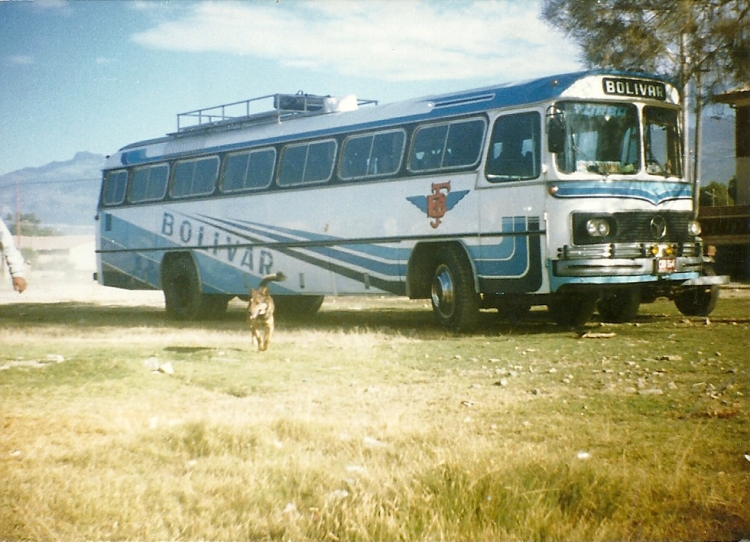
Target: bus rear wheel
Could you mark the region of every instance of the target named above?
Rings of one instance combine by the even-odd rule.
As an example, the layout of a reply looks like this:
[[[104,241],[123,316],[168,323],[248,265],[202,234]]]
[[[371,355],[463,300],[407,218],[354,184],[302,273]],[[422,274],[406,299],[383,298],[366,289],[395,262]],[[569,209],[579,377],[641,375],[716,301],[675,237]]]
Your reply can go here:
[[[475,291],[471,270],[468,265],[454,249],[444,248],[439,252],[437,257],[431,285],[431,301],[434,316],[441,326],[455,332],[464,332],[473,330],[478,324],[480,297]]]
[[[191,257],[186,254],[180,254],[171,257],[163,263],[162,276],[162,289],[164,293],[166,313],[169,318],[176,320],[187,320],[212,319],[221,317],[226,311],[230,297],[222,295],[210,295],[202,293],[198,273]]]
[[[317,313],[322,305],[324,300],[324,296],[310,295],[288,295],[286,296],[275,296],[274,298],[276,313],[282,317],[293,319],[303,319],[311,317]]]

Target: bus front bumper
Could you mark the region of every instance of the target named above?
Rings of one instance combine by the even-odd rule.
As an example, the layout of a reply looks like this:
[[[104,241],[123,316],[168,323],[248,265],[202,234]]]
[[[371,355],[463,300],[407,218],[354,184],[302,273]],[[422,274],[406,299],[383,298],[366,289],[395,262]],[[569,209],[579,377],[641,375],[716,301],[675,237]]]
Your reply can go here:
[[[662,277],[667,279],[673,274],[696,273],[700,274],[704,263],[702,256],[692,257],[660,258],[649,257],[645,258],[624,258],[602,259],[598,258],[567,260],[556,260],[552,262],[553,274],[558,277],[627,277],[648,276],[656,278]]]

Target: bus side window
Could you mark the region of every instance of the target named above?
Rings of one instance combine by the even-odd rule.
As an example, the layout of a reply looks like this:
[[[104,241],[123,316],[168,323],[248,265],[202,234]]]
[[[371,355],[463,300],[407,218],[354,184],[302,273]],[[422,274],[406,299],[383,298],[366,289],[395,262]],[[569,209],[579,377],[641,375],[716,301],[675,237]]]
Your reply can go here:
[[[215,188],[218,172],[219,162],[218,157],[211,157],[197,161],[195,168],[195,176],[193,184],[193,189],[190,195],[208,195],[213,193]]]
[[[278,180],[279,186],[291,186],[306,183],[317,183],[327,181],[332,174],[336,149],[336,140],[325,140],[308,143],[287,145],[282,151],[279,167]]]
[[[224,171],[222,175],[221,188],[223,192],[232,192],[242,190],[245,186],[245,181],[247,176],[250,153],[242,153],[238,154],[228,155],[225,159]]]
[[[198,195],[208,195],[213,193],[218,174],[219,158],[214,156],[195,160],[190,160],[179,162],[175,165],[173,184],[170,193],[172,197],[184,197]]]
[[[500,116],[495,122],[492,132],[486,169],[486,173],[490,181],[530,179],[537,178],[540,173],[540,129],[541,115],[536,112]]]
[[[400,167],[404,149],[405,135],[403,131],[395,131],[375,135],[372,147],[368,175],[385,175],[395,173]]]
[[[166,193],[169,173],[169,167],[165,164],[152,167],[150,177],[148,188],[146,192],[146,199],[149,201],[153,201],[162,199]]]
[[[482,119],[463,122],[458,122],[450,125],[445,155],[442,163],[442,167],[453,167],[473,165],[478,161],[481,151],[485,133],[486,123]]]
[[[339,174],[343,180],[352,180],[392,174],[399,170],[403,154],[405,135],[402,130],[398,130],[352,137],[346,140],[343,147],[340,170]]]
[[[347,139],[343,146],[340,173],[341,178],[346,180],[365,177],[368,173],[368,163],[373,141],[372,135],[354,137]]]
[[[160,164],[158,165],[141,167],[134,170],[129,193],[128,198],[131,203],[135,203],[149,201],[155,201],[163,198],[166,192],[169,169],[168,164]]]
[[[288,186],[301,184],[308,148],[307,144],[301,145],[289,145],[284,148],[281,153],[278,176],[278,184],[281,186]]]
[[[409,169],[414,172],[461,167],[466,167],[476,164],[480,156],[486,125],[483,118],[457,121],[447,124],[424,126],[417,129],[413,138],[412,149],[409,162]]]
[[[310,143],[304,172],[303,183],[323,182],[328,180],[332,173],[336,148],[336,142],[332,140]]]
[[[245,181],[244,188],[249,189],[258,189],[267,188],[272,181],[276,156],[276,150],[272,148],[256,151],[250,153],[247,176]]]
[[[103,204],[109,206],[121,204],[124,200],[126,191],[128,176],[127,170],[119,170],[117,171],[108,172],[105,178],[103,193]]]
[[[146,167],[141,167],[134,170],[133,176],[128,197],[129,201],[133,203],[145,201],[147,188],[149,177],[150,168]]]
[[[409,163],[409,169],[412,171],[422,171],[440,169],[446,138],[448,131],[448,124],[422,127],[418,128],[413,138],[412,150]]]

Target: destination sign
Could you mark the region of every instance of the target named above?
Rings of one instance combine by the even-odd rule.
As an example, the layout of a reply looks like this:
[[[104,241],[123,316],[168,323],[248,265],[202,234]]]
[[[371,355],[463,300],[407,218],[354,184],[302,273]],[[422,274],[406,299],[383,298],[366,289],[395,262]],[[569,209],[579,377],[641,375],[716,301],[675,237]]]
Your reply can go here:
[[[612,95],[645,98],[665,101],[667,98],[666,85],[661,82],[649,81],[625,78],[603,78],[603,90],[605,94]]]

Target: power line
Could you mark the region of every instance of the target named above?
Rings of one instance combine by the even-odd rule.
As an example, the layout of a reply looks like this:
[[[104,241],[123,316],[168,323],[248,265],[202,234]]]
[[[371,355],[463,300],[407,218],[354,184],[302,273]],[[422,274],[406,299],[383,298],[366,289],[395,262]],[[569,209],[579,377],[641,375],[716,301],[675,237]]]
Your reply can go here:
[[[36,185],[68,184],[71,183],[97,182],[101,182],[101,176],[96,178],[65,179],[59,180],[34,180],[30,181],[26,180],[21,180],[20,183],[22,187]],[[16,183],[20,181],[4,179],[8,182],[8,186],[0,186],[0,188],[14,188]]]

